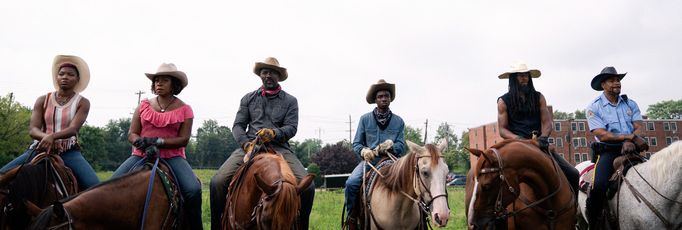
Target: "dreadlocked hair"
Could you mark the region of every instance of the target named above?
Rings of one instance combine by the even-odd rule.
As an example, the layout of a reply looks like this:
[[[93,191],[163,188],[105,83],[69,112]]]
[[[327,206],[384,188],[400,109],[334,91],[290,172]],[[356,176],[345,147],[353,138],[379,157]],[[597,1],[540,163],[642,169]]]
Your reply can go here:
[[[509,81],[509,92],[511,103],[508,107],[511,113],[515,114],[521,112],[528,112],[535,113],[539,112],[539,99],[540,93],[536,91],[533,84],[532,77],[529,76],[528,83],[528,89],[529,89],[527,93],[523,92],[522,87],[519,83],[517,79],[517,73],[512,73],[514,74],[510,74]]]

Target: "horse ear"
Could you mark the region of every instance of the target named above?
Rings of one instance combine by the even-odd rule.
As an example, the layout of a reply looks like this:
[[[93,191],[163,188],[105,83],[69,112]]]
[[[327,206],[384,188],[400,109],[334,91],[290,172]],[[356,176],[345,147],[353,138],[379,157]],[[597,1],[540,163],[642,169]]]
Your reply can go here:
[[[27,211],[27,212],[31,217],[35,217],[39,215],[43,210],[41,209],[37,206],[31,202],[27,200],[25,200],[24,203],[26,207]]]
[[[467,148],[467,149],[469,152],[477,157],[481,157],[482,154],[483,156],[483,151],[478,149]]]
[[[299,194],[300,195],[303,191],[309,187],[315,177],[315,175],[314,174],[310,174],[306,176],[301,180],[301,181],[296,187],[297,194]]]
[[[448,146],[447,138],[446,140],[445,138],[443,139],[439,142],[438,146],[437,146],[440,152],[443,152]]]
[[[257,184],[257,185],[265,194],[270,195],[271,195],[277,191],[277,186],[280,184],[274,185],[267,184],[257,173],[254,176],[256,180]]]
[[[416,151],[422,152],[422,147],[419,145],[412,142],[408,140],[405,142],[408,144],[410,151],[411,151],[418,152]]]

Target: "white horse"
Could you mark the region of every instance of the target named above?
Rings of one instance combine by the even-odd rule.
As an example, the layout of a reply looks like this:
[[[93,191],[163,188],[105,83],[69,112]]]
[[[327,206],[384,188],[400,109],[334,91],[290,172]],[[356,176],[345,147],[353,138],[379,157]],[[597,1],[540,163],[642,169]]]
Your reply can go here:
[[[641,198],[636,198],[625,182],[621,185],[619,197],[618,196],[619,204],[618,217],[620,229],[682,229],[682,142],[677,141],[653,155],[650,160],[641,164],[635,166],[628,171],[625,177],[632,185],[662,216],[671,225],[667,226],[663,222],[645,203]],[[586,201],[587,195],[581,191],[579,194],[580,215],[586,223],[588,218],[585,214]],[[616,196],[609,201],[610,210],[615,211],[617,203]],[[580,171],[592,163],[583,162],[575,167]]]

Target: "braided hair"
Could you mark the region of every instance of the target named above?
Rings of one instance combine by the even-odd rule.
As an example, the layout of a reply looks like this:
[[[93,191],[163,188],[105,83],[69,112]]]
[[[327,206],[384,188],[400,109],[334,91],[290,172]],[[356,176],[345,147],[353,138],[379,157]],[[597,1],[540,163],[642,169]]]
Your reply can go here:
[[[511,105],[508,105],[510,112],[514,114],[521,112],[526,112],[535,113],[539,112],[539,108],[540,106],[539,101],[540,93],[536,91],[533,85],[532,77],[529,76],[528,83],[525,87],[520,84],[517,79],[517,73],[511,73],[509,79],[509,93],[511,101]]]

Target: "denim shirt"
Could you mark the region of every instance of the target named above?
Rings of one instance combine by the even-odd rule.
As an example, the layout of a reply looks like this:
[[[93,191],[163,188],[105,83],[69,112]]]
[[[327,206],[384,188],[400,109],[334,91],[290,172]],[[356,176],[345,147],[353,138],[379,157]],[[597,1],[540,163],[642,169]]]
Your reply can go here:
[[[373,112],[370,112],[363,115],[360,119],[353,143],[353,149],[356,154],[360,155],[361,150],[366,147],[373,149],[381,143],[389,139],[394,142],[393,151],[398,157],[402,156],[405,150],[405,143],[404,134],[405,124],[401,117],[400,117],[394,113],[387,128],[383,130],[379,128],[377,123],[373,116]]]
[[[296,98],[282,90],[277,95],[266,97],[260,95],[260,89],[245,95],[241,100],[238,112],[237,112],[232,130],[233,137],[241,145],[256,138],[256,132],[262,128],[269,128],[274,130],[276,135],[274,139],[271,143],[273,148],[280,153],[292,153],[288,141],[297,133],[298,119],[298,106]]]
[[[605,129],[605,130],[614,134],[632,134],[634,131],[634,122],[642,120],[641,112],[636,102],[631,99],[624,101],[619,95],[618,102],[614,105],[604,96],[606,95],[602,94],[594,100],[587,108],[587,118],[590,131],[600,128]]]

